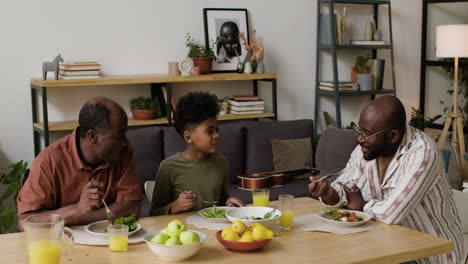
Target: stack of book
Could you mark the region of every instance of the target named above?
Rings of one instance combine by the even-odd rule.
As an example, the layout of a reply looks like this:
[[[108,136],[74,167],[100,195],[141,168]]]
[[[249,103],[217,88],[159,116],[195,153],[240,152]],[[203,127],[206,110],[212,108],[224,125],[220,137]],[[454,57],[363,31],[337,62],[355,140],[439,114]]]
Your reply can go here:
[[[320,81],[319,84],[319,88],[325,90],[329,90],[334,91],[335,89],[335,83],[332,81]],[[344,82],[340,81],[338,84],[339,90],[342,91],[352,91],[354,82]]]
[[[102,65],[96,62],[66,62],[59,65],[59,74],[61,79],[86,79],[99,78],[100,74],[99,72]]]
[[[233,96],[233,98],[228,101],[229,103],[229,113],[241,115],[256,114],[262,114],[264,111],[264,101],[262,100],[257,96],[249,96],[244,95],[240,96]]]

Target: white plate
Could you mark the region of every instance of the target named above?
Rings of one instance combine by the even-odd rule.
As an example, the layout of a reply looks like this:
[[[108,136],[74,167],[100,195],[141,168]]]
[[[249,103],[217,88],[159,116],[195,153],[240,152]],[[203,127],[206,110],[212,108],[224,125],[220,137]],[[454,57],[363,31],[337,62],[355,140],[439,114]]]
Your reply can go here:
[[[333,226],[346,228],[359,226],[364,224],[368,222],[371,218],[370,215],[360,211],[348,210],[343,210],[337,210],[340,212],[348,211],[349,212],[355,212],[357,217],[358,215],[364,219],[362,221],[354,222],[345,222],[337,221],[333,220],[331,216],[327,212],[329,211],[323,211],[319,213],[319,216],[322,221],[328,224]]]
[[[101,220],[103,221],[99,221],[92,223],[91,223],[85,226],[85,231],[95,236],[104,237],[108,235],[108,233],[104,231],[107,229],[108,223],[110,221],[106,220]],[[137,223],[137,227],[135,230],[128,233],[128,236],[130,236],[136,233],[141,229],[141,225]]]
[[[260,220],[252,220],[244,218],[246,217],[263,217],[267,212],[271,212],[274,208],[269,207],[249,206],[247,207],[233,207],[229,209],[226,213],[227,218],[232,222],[239,220],[243,222],[248,226],[254,223],[260,223],[267,227],[279,221],[281,214],[279,210],[274,211],[274,216],[268,219]]]
[[[202,212],[207,211],[212,209],[212,207],[208,207],[203,209],[198,212],[199,215],[206,220],[213,223],[228,223],[230,222],[228,218],[213,218],[205,217],[202,213]],[[216,208],[221,209],[225,209],[226,211],[226,212],[232,207],[222,206],[216,206]]]

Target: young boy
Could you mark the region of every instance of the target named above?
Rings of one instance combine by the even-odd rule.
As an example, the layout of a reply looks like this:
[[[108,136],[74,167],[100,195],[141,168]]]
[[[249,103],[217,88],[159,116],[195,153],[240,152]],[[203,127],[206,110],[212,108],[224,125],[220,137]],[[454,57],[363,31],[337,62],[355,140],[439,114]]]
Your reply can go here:
[[[203,92],[192,92],[180,98],[176,108],[175,119],[175,128],[185,141],[187,147],[185,151],[174,155],[161,162],[156,179],[151,208],[150,215],[175,214],[191,210],[198,210],[213,205],[202,201],[218,201],[217,205],[238,206],[245,206],[242,201],[234,197],[228,197],[227,190],[227,184],[228,171],[227,160],[221,155],[216,152],[219,139],[217,116],[219,110],[216,96]]]

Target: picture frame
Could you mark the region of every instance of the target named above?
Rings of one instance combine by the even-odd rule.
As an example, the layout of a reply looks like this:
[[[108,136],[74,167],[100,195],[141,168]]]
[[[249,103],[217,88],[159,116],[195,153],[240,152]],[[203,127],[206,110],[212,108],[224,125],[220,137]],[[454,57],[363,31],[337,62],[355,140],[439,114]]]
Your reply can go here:
[[[239,37],[239,33],[243,32],[248,43],[250,40],[250,35],[248,23],[248,14],[247,9],[223,8],[203,8],[204,19],[205,43],[207,48],[212,47],[215,54],[216,58],[213,62],[212,72],[236,72],[239,61],[242,63],[246,57],[247,51],[244,46],[242,41]]]

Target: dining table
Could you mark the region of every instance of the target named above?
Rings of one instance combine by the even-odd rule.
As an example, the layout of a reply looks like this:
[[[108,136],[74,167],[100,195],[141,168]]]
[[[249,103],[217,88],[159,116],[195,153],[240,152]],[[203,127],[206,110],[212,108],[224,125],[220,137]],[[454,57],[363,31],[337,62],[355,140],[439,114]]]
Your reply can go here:
[[[183,262],[194,263],[284,263],[377,263],[381,264],[390,263],[400,263],[445,253],[453,251],[453,242],[448,240],[410,229],[397,225],[389,225],[376,221],[373,229],[365,232],[349,234],[336,234],[324,232],[309,232],[294,227],[289,231],[283,231],[262,249],[251,252],[236,252],[228,249],[218,242],[215,236],[216,231],[201,229],[191,225],[187,225],[188,229],[198,230],[206,233],[208,237],[197,254]],[[144,243],[130,244],[127,252],[111,252],[107,246],[89,246],[75,244],[65,263],[95,264],[108,263],[130,263],[134,264],[171,263],[161,260],[151,252],[148,246]],[[24,232],[0,235],[0,263],[18,263],[25,264],[29,263],[26,236]],[[306,197],[294,198],[294,216],[317,213],[330,209],[317,200]],[[142,226],[154,229],[163,229],[171,221],[175,219],[184,221],[187,217],[198,212],[188,212],[188,213],[140,218],[138,221]],[[277,206],[277,200],[269,203],[272,208]]]

